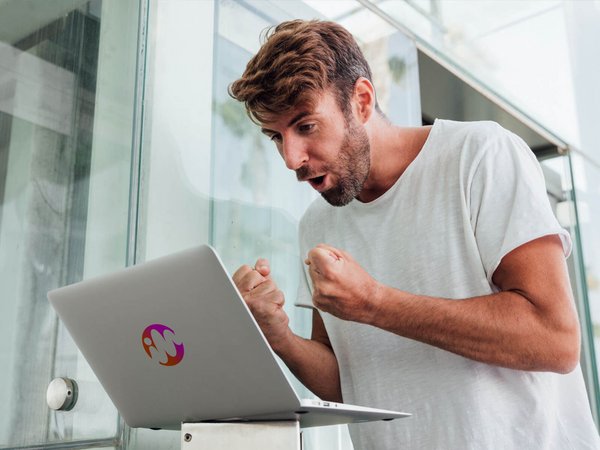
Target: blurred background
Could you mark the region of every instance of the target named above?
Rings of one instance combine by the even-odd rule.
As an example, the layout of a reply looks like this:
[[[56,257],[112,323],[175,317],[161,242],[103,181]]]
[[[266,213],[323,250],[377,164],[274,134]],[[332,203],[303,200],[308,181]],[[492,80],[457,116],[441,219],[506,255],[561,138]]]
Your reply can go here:
[[[0,448],[52,448],[179,449],[179,432],[128,429],[45,299],[48,290],[202,243],[216,247],[230,271],[261,256],[271,259],[273,275],[286,295],[292,327],[301,335],[309,334],[311,311],[293,306],[301,262],[296,235],[299,218],[316,194],[285,168],[269,140],[246,118],[244,108],[229,98],[226,87],[243,72],[246,62],[259,49],[262,30],[290,18],[333,20],[348,28],[356,37],[372,67],[380,106],[394,123],[409,126],[432,123],[435,118],[459,120],[494,120],[523,137],[542,163],[549,198],[561,225],[571,233],[575,249],[567,261],[582,327],[583,345],[581,363],[596,424],[600,402],[597,359],[600,353],[600,118],[600,0],[583,0],[85,0],[0,0],[0,330]],[[51,411],[46,404],[46,387],[57,376],[73,378],[79,385],[79,400],[72,411]],[[345,427],[328,427],[305,432],[305,449],[352,449]],[[293,380],[301,396],[313,395]]]

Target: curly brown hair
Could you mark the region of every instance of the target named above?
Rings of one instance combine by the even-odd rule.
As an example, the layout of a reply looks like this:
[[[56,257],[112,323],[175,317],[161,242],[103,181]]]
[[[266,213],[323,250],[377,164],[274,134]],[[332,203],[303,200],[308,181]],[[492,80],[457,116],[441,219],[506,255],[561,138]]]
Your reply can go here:
[[[364,77],[372,81],[371,70],[352,34],[340,25],[333,22],[314,20],[292,20],[267,29],[263,36],[263,44],[259,51],[248,63],[242,77],[229,85],[229,93],[233,98],[245,103],[248,115],[257,124],[268,122],[298,106],[304,105],[309,106],[313,104],[316,94],[332,87],[341,110],[347,117],[350,105],[349,101],[358,78]]]

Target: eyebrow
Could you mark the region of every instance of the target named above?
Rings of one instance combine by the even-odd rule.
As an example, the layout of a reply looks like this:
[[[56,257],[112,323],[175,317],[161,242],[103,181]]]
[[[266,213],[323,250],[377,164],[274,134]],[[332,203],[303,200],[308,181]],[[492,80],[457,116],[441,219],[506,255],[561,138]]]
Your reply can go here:
[[[307,111],[303,111],[298,114],[291,119],[287,126],[288,128],[295,124],[297,122],[304,118],[306,116],[311,114],[311,112]],[[261,132],[265,134],[276,133],[276,131],[265,128],[261,128]]]

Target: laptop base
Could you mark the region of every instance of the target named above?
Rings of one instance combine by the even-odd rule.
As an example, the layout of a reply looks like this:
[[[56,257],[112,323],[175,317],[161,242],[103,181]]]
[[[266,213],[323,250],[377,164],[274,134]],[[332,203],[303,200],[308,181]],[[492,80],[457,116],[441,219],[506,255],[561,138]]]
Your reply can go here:
[[[182,423],[181,430],[181,450],[235,450],[239,449],[250,450],[299,450],[303,448],[299,421],[279,421],[277,422],[238,422],[216,423]]]

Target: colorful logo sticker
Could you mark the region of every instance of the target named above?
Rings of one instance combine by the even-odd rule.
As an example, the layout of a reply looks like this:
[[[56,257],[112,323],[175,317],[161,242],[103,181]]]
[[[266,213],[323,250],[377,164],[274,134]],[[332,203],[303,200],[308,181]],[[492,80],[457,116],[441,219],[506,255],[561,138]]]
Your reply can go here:
[[[183,343],[175,343],[175,332],[166,325],[155,323],[146,327],[142,334],[142,344],[147,355],[152,359],[157,361],[164,366],[173,366],[178,364],[183,359],[184,353],[184,347]]]

